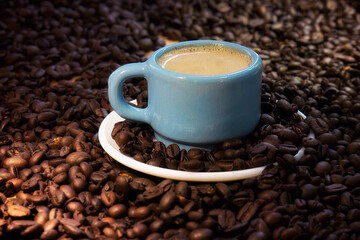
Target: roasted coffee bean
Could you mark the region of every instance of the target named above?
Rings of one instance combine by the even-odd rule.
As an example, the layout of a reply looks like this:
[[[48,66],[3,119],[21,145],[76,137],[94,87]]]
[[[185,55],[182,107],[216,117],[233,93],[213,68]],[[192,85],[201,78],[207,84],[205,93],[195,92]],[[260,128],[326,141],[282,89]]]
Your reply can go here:
[[[160,219],[156,219],[158,220],[154,220],[150,225],[149,228],[151,232],[158,232],[164,225],[164,221]]]
[[[85,152],[73,152],[67,156],[65,160],[67,164],[74,165],[78,165],[82,162],[86,162],[90,160],[91,156],[87,153]]]
[[[280,99],[277,103],[276,105],[277,109],[278,109],[282,112],[284,113],[288,113],[292,112],[292,107],[290,103],[284,99]]]
[[[191,148],[187,153],[187,158],[192,160],[194,159],[198,160],[202,160],[204,156],[204,152],[200,149],[195,148]]]
[[[118,145],[122,147],[123,146],[127,143],[132,139],[131,134],[127,131],[123,131],[119,132],[119,133],[115,135],[115,140]]]
[[[274,229],[282,225],[283,221],[282,216],[280,213],[276,212],[271,212],[267,214],[266,215],[264,218],[265,223],[271,228]]]
[[[146,240],[153,240],[160,239],[164,236],[162,234],[155,232],[154,232],[150,234],[146,237]]]
[[[268,239],[268,235],[265,233],[261,231],[256,231],[249,235],[248,239],[251,240],[255,240],[256,238],[256,240],[260,239],[258,240]]]
[[[336,183],[338,184],[333,184],[325,186],[325,189],[326,193],[333,194],[339,194],[346,191],[347,189],[348,188],[345,185],[341,184]]]
[[[82,212],[84,211],[84,207],[81,203],[73,201],[68,203],[67,202],[66,208],[68,211],[73,212],[73,213],[77,211],[78,212]]]
[[[253,204],[255,203],[248,202],[240,209],[236,216],[236,220],[237,220],[243,223],[244,222],[248,222],[256,213],[258,209],[257,205]]]
[[[146,163],[152,166],[159,167],[163,167],[164,163],[164,161],[160,158],[153,158],[149,160],[146,162]]]
[[[127,209],[125,205],[123,204],[116,204],[112,206],[108,209],[108,214],[109,216],[114,218],[118,218],[122,216],[127,213]]]
[[[351,163],[356,169],[360,169],[360,154],[351,154],[349,157],[349,159]]]
[[[329,145],[329,147],[333,147],[337,145],[337,140],[336,136],[330,133],[324,133],[319,136],[319,141],[320,139],[321,143]]]
[[[80,192],[85,190],[87,187],[88,186],[86,180],[82,178],[75,178],[71,183],[71,185],[70,185],[76,192]]]
[[[114,202],[115,204],[117,197],[116,199],[116,194],[114,192],[110,191],[105,191],[101,193],[101,201],[105,206],[109,207],[113,205],[114,205]]]
[[[59,220],[61,224],[66,225],[71,225],[77,227],[81,225],[80,222],[77,221],[73,219],[69,218],[60,218]]]
[[[180,162],[178,167],[180,170],[194,172],[199,172],[203,170],[204,168],[204,162],[200,160],[194,159],[190,159],[192,160],[182,161]]]
[[[49,210],[45,211],[39,211],[36,215],[34,219],[34,221],[42,225],[43,226],[49,219]]]
[[[218,222],[219,226],[223,229],[228,229],[232,227],[235,223],[235,216],[233,212],[229,210],[222,210],[218,216]]]
[[[66,233],[70,236],[75,238],[79,238],[85,235],[85,234],[82,230],[77,227],[67,224],[64,224],[63,226]]]
[[[204,213],[202,209],[200,209],[196,211],[188,211],[190,210],[186,209],[186,206],[188,206],[187,204],[184,208],[184,211],[189,213],[187,214],[189,219],[190,220],[194,221],[199,222],[203,219],[204,215]]]
[[[294,156],[290,154],[285,154],[281,157],[276,157],[276,162],[282,166],[282,167],[287,168],[295,169],[296,165],[296,160]]]
[[[144,237],[148,234],[149,230],[147,226],[144,224],[142,223],[138,223],[134,225],[132,229],[134,233],[135,236],[138,237]]]
[[[324,161],[321,161],[317,163],[314,169],[314,170],[319,176],[323,176],[329,172],[330,172],[331,168],[331,166],[328,162]]]
[[[243,144],[242,140],[238,139],[231,139],[224,141],[222,144],[222,148],[225,149],[237,147],[239,147]]]
[[[143,219],[147,217],[150,213],[150,211],[149,207],[145,206],[141,206],[143,207],[139,207],[135,209],[132,210],[134,210],[132,215],[134,218]],[[130,217],[130,212],[129,214]],[[130,209],[128,210],[130,211]]]
[[[172,191],[168,191],[168,192],[164,194],[160,200],[159,205],[159,210],[162,211],[167,211],[172,207],[175,202],[176,197],[176,193]]]
[[[40,235],[41,231],[42,233],[43,228],[41,224],[36,223],[36,224],[29,226],[24,230],[22,231],[20,235],[23,237],[31,238],[32,237]]]
[[[360,174],[357,174],[353,176],[349,176],[345,181],[345,185],[350,188],[356,188],[360,186]]]
[[[298,148],[294,145],[290,144],[280,144],[278,148],[280,152],[284,153],[285,154],[293,154],[293,155],[297,153],[298,152]]]
[[[212,239],[213,237],[213,231],[211,229],[207,228],[201,228],[194,230],[191,233],[190,231],[189,238],[192,240],[203,240]]]
[[[215,185],[215,189],[218,194],[224,199],[227,201],[231,199],[232,195],[231,191],[227,185],[223,183],[216,183]]]
[[[178,145],[176,144],[173,144],[169,145],[166,149],[166,153],[168,157],[173,158],[175,159],[179,157],[180,153],[180,149]]]
[[[316,135],[318,136],[329,131],[329,127],[327,123],[323,120],[320,118],[309,118],[309,124]]]
[[[76,197],[76,192],[68,185],[61,185],[59,189],[60,190],[64,193],[67,199],[70,199]]]
[[[301,193],[302,198],[306,200],[313,199],[316,197],[317,193],[317,189],[314,185],[310,184],[306,184],[302,186],[301,189],[302,195]]]
[[[45,231],[40,235],[40,239],[43,240],[48,240],[55,239],[59,237],[59,234],[57,230],[54,229],[50,229]]]
[[[3,166],[5,169],[9,169],[11,165],[14,165],[16,168],[20,170],[27,167],[28,165],[28,161],[24,159],[20,156],[18,155],[16,155],[5,159],[3,162]]]
[[[26,217],[30,215],[30,213],[31,213],[29,208],[19,205],[10,205],[12,206],[8,206],[7,212],[10,216],[20,218]]]

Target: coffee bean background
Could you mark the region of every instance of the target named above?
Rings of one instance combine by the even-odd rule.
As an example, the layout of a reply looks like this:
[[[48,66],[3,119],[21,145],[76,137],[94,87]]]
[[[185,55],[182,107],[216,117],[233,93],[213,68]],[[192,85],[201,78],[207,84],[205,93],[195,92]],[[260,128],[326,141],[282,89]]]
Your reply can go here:
[[[360,234],[360,7],[358,1],[343,0],[299,1],[286,0],[182,1],[96,1],[37,1],[20,0],[0,2],[0,239],[333,239],[358,239]],[[162,47],[165,43],[161,35],[173,40],[218,39],[240,43],[257,51],[263,59],[262,127],[255,131],[252,142],[233,140],[226,141],[211,155],[198,150],[183,152],[173,146],[166,148],[162,145],[146,141],[151,129],[134,123],[122,123],[117,126],[121,133],[116,139],[125,149],[139,145],[151,149],[148,160],[140,150],[134,158],[158,165],[166,153],[165,166],[179,166],[183,169],[205,170],[204,160],[222,163],[208,170],[217,171],[245,164],[252,153],[255,163],[264,164],[264,158],[270,158],[279,165],[269,165],[260,177],[228,183],[193,183],[154,178],[128,169],[112,160],[100,146],[97,133],[100,123],[112,110],[107,97],[107,78],[112,71],[126,63],[144,61],[146,52]],[[144,79],[130,79],[123,89],[128,100],[136,99],[141,107],[146,107],[147,93]],[[294,154],[299,145],[305,146],[304,156],[298,161],[294,161]],[[293,113],[298,109],[308,116],[307,121],[298,121]],[[316,137],[311,139],[303,135],[311,129]],[[238,153],[238,160],[226,161]]]

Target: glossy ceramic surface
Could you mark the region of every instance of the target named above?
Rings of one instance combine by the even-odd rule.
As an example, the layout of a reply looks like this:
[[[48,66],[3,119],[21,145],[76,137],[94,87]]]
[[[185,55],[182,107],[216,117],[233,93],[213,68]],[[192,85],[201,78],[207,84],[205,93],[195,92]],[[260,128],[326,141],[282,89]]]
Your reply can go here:
[[[109,78],[109,100],[114,110],[123,118],[149,123],[156,133],[157,137],[167,144],[175,143],[189,147],[209,146],[227,139],[244,136],[251,132],[257,125],[260,117],[261,78],[262,70],[261,58],[252,50],[240,45],[227,42],[208,40],[199,40],[176,43],[165,47],[153,53],[146,62],[129,64],[123,66],[114,71]],[[192,45],[205,45],[212,44],[233,48],[243,52],[253,58],[250,66],[240,71],[219,75],[194,75],[177,73],[163,68],[157,64],[157,60],[162,54],[175,48]],[[126,79],[135,77],[146,77],[148,84],[148,108],[140,109],[127,104],[122,93],[122,87]]]

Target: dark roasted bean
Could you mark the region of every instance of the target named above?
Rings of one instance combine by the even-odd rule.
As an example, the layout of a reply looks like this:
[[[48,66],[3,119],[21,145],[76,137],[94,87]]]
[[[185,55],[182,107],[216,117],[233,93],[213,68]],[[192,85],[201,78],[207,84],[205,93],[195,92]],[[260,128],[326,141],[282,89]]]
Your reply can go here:
[[[175,159],[179,157],[180,151],[180,150],[179,146],[175,144],[173,144],[169,145],[166,149],[166,152],[167,156],[171,158],[175,158]]]
[[[164,194],[160,200],[159,205],[159,210],[162,211],[167,211],[172,207],[175,202],[176,196],[175,192],[171,191],[168,191],[168,192]]]
[[[67,156],[65,160],[66,162],[67,163],[71,165],[78,165],[82,162],[84,162],[89,161],[91,157],[90,156],[88,153],[84,152],[73,152]]]
[[[317,189],[314,185],[310,184],[306,184],[302,186],[301,189],[302,195],[301,193],[302,198],[306,200],[310,199],[314,199],[316,197],[317,193]]]
[[[127,213],[127,209],[125,205],[123,204],[116,204],[112,206],[108,209],[108,214],[109,216],[114,218],[118,218],[122,216],[126,213]]]
[[[213,231],[211,229],[207,228],[200,228],[195,230],[194,230],[189,234],[189,238],[192,240],[203,240],[212,239],[213,237]]]

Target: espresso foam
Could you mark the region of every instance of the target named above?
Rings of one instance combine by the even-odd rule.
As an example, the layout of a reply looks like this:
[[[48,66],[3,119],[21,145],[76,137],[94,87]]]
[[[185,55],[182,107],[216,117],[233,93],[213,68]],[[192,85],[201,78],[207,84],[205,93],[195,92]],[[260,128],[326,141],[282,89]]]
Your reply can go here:
[[[252,62],[251,57],[240,51],[220,45],[208,44],[210,45],[192,46],[188,46],[171,50],[162,55],[157,61],[159,65],[171,71],[185,74],[202,75],[212,75],[225,74],[241,70],[249,66]]]

